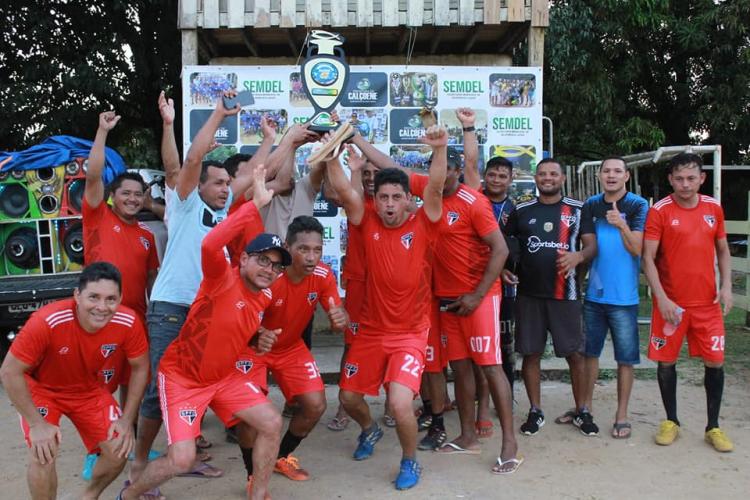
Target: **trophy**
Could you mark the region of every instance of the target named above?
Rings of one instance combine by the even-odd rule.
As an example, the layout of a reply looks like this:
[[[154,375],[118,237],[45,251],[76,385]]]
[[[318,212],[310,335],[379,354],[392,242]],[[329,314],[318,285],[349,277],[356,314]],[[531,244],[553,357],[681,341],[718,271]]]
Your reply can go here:
[[[312,164],[320,161],[334,151],[347,139],[353,135],[353,128],[348,122],[340,125],[334,121],[331,114],[340,100],[349,78],[349,67],[344,58],[344,51],[340,46],[344,43],[344,39],[341,35],[320,30],[313,30],[308,46],[306,59],[302,65],[301,70],[303,87],[308,98],[315,109],[315,113],[309,120],[309,130],[323,134],[335,130],[331,139],[309,157],[308,163]]]

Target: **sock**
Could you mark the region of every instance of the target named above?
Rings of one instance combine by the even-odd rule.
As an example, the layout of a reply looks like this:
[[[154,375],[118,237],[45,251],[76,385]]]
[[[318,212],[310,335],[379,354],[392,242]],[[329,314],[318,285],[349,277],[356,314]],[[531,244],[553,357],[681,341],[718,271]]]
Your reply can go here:
[[[706,431],[719,427],[718,421],[723,391],[724,381],[724,372],[723,367],[715,368],[705,367],[704,385],[707,399],[707,409],[708,421]]]
[[[443,416],[443,412],[441,412],[437,414],[433,413],[432,416],[432,420],[430,428],[436,430],[445,430],[444,425]]]
[[[304,437],[295,436],[288,430],[283,437],[280,444],[278,458],[286,457],[294,451],[299,445],[304,438]]]
[[[680,425],[677,415],[676,390],[677,380],[676,365],[671,365],[667,366],[660,363],[657,369],[657,378],[664,407],[666,411],[667,419],[679,425]]]
[[[432,411],[431,400],[427,399],[423,399],[423,403],[422,414],[426,416],[429,416],[433,414]]]
[[[252,450],[252,448],[246,448],[240,447],[242,455],[242,457],[248,476],[251,476],[253,473]]]

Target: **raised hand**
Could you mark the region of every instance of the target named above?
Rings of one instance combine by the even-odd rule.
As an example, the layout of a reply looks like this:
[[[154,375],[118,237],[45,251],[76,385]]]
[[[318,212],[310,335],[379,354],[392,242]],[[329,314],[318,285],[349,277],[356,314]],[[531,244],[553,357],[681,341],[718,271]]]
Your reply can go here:
[[[266,114],[261,117],[260,127],[262,136],[265,141],[267,139],[273,141],[276,139],[277,132],[276,126],[272,125],[274,122],[268,119]]]
[[[335,305],[335,300],[331,297],[329,297],[328,302],[329,307],[328,314],[332,329],[339,331],[343,331],[347,327],[349,323],[347,314],[344,308],[340,305]]]
[[[114,111],[107,111],[99,114],[99,123],[98,125],[100,129],[109,132],[114,128],[121,118],[122,116],[116,115]]]
[[[345,147],[347,154],[347,164],[349,168],[352,172],[361,171],[364,167],[367,161],[365,157],[357,152],[357,151],[352,145],[348,144]]]
[[[274,191],[273,189],[267,189],[265,182],[266,170],[262,164],[253,170],[253,202],[259,210],[270,202],[273,197]]]
[[[457,119],[459,120],[463,128],[474,126],[476,117],[475,112],[471,108],[465,107],[456,109],[455,111]]]
[[[285,138],[291,141],[294,146],[298,147],[306,143],[317,142],[320,138],[318,134],[309,130],[309,124],[295,124],[288,129]]]
[[[437,125],[431,125],[426,131],[425,135],[420,138],[420,143],[421,142],[434,148],[442,147],[446,147],[448,142],[448,135],[446,130],[444,127]]]
[[[158,99],[158,105],[160,114],[164,125],[172,125],[174,121],[175,117],[175,113],[174,102],[172,98],[167,99],[164,91],[161,92]]]
[[[217,101],[216,106],[214,112],[219,114],[223,116],[230,116],[235,115],[239,113],[241,109],[240,103],[235,104],[235,107],[231,109],[226,109],[223,103],[223,99],[220,97]],[[236,97],[237,93],[236,89],[232,89],[223,92],[223,97],[232,98]]]
[[[613,202],[613,209],[606,211],[606,219],[608,223],[614,226],[619,229],[623,229],[626,225],[626,223],[617,207],[616,202]]]

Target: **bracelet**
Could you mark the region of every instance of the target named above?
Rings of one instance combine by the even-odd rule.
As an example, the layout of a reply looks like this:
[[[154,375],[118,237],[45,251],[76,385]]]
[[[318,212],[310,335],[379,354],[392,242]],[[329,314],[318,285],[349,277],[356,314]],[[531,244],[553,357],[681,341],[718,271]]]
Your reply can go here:
[[[463,130],[465,132],[473,132],[475,131],[475,127],[473,126],[469,126],[471,127],[464,127]]]

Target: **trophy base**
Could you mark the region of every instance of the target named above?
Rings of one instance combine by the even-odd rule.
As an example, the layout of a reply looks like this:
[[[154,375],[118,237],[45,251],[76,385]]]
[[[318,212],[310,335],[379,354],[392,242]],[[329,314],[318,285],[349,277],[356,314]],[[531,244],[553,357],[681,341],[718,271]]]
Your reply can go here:
[[[340,123],[334,121],[330,113],[326,111],[321,111],[314,115],[308,122],[309,123],[308,130],[310,130],[322,134],[329,132],[338,128]]]
[[[338,156],[340,150],[340,146],[354,135],[354,130],[351,124],[347,122],[343,122],[335,131],[332,136],[330,141],[324,144],[317,150],[312,153],[306,162],[311,165],[317,163],[330,160]]]

